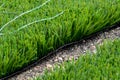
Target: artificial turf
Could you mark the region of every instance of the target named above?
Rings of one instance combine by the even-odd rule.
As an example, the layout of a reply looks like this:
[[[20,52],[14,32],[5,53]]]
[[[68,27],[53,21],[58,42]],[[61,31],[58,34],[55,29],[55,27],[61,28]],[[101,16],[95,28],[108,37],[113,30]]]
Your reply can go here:
[[[120,21],[120,0],[68,0],[39,0],[1,0],[0,3],[0,78],[11,74],[12,73],[17,71],[24,67],[28,66],[31,62],[33,62],[46,55],[50,52],[53,51],[59,47],[68,43],[76,41],[83,39],[83,38],[103,29],[111,26],[115,24]]]

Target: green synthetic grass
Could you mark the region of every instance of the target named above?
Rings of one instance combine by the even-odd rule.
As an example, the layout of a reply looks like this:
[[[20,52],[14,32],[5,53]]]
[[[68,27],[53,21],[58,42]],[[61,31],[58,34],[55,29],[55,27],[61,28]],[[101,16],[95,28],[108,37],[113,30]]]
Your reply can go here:
[[[113,41],[113,42],[109,40],[105,41],[103,45],[97,48],[97,50],[96,54],[92,54],[88,53],[85,55],[81,55],[77,61],[72,61],[64,62],[66,63],[60,65],[60,67],[58,67],[56,66],[53,70],[53,71],[48,72],[47,70],[43,76],[34,78],[34,80],[120,80],[120,39],[117,39]]]
[[[0,3],[0,77],[3,77],[10,74],[15,71],[16,71],[34,61],[46,55],[50,52],[65,44],[75,41],[79,40],[91,34],[101,30],[110,26],[118,22],[120,22],[120,0],[68,0],[47,0],[49,1],[43,0],[31,0],[33,1],[27,0],[1,0]]]

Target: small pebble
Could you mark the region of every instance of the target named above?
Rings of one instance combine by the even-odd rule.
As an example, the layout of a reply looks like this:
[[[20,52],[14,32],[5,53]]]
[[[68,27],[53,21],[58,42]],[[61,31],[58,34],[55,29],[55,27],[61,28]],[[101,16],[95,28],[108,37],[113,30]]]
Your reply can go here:
[[[47,69],[49,70],[53,67],[52,66],[51,64],[46,64]]]
[[[96,53],[96,48],[93,44],[91,47],[90,45],[90,51],[94,53]]]
[[[101,42],[104,40],[100,39],[97,41],[97,44],[103,43]]]
[[[58,57],[58,60],[62,61],[64,60],[60,57]]]

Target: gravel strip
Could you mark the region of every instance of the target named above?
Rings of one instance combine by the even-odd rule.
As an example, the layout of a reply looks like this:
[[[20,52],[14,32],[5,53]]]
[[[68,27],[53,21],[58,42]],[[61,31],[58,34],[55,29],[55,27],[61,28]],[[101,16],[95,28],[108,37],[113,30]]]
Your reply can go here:
[[[112,40],[120,37],[120,26],[116,28],[109,31],[106,31],[97,35],[96,36],[91,38],[87,40],[83,40],[81,43],[71,46],[64,50],[62,50],[56,53],[50,57],[49,57],[36,65],[36,66],[24,72],[9,79],[10,80],[31,80],[29,79],[36,77],[34,76],[39,76],[43,74],[44,70],[47,69],[49,70],[53,68],[55,65],[56,64],[58,65],[64,62],[65,61],[71,60],[73,59],[77,60],[78,58],[81,54],[85,54],[87,50],[89,50],[94,53],[96,52],[96,44],[100,44],[98,45],[102,44],[103,40],[106,39],[110,39]]]

